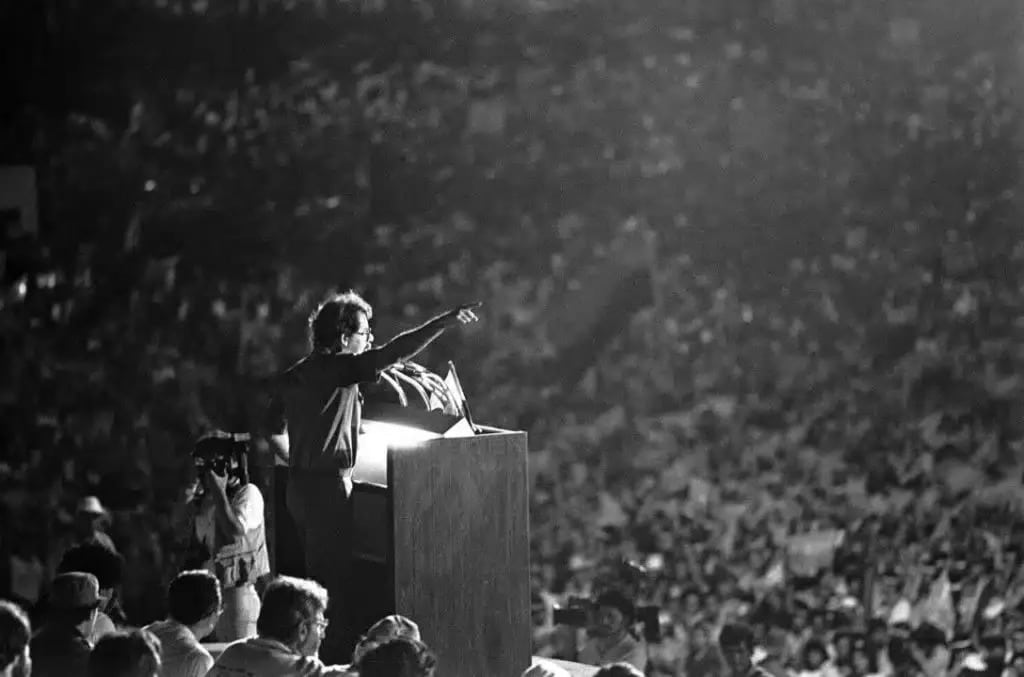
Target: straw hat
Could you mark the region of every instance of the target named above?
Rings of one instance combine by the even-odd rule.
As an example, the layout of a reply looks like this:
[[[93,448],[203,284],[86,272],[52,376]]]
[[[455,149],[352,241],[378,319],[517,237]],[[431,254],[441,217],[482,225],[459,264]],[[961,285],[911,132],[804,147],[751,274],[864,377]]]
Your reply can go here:
[[[56,576],[53,581],[50,596],[50,603],[54,608],[64,610],[71,610],[89,608],[98,606],[100,602],[99,587],[98,579],[92,574],[81,572],[68,572]]]
[[[96,496],[84,496],[79,502],[77,506],[77,512],[82,514],[102,516],[108,513]]]

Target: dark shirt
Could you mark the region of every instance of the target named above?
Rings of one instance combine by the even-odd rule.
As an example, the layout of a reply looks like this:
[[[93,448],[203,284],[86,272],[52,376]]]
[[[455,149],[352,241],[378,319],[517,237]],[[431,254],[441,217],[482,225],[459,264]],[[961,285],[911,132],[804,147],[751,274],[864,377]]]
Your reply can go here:
[[[270,413],[272,432],[280,434],[287,430],[289,441],[289,464],[292,469],[307,470],[333,470],[350,468],[355,464],[361,413],[358,384],[376,381],[382,369],[391,364],[381,350],[370,350],[359,355],[312,353],[298,362],[281,375],[276,385]]]
[[[30,647],[32,662],[32,676],[37,677],[85,677],[87,673],[88,661],[92,646],[84,635],[75,627],[54,623],[43,625],[31,640]]]
[[[727,671],[723,662],[718,652],[712,648],[699,653],[692,651],[685,661],[685,667],[684,671],[687,677],[722,677]]]

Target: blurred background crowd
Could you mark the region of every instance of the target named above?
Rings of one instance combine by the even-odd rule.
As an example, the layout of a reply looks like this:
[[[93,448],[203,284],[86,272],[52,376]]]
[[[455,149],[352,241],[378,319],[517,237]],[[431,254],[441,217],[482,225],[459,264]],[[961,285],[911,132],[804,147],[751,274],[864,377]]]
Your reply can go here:
[[[708,646],[724,622],[742,619],[754,629],[765,669],[824,675],[999,673],[1024,668],[1022,483],[1024,335],[1020,165],[1024,17],[1017,1],[736,1],[466,0],[460,3],[142,0],[91,7],[63,0],[0,9],[0,26],[33,37],[24,68],[10,75],[0,161],[36,169],[39,224],[2,211],[0,548],[6,595],[34,602],[74,534],[76,506],[84,496],[99,496],[107,531],[126,560],[119,596],[126,619],[139,625],[163,616],[163,588],[179,566],[183,490],[192,472],[188,451],[200,431],[252,427],[254,384],[305,352],[305,318],[328,289],[358,287],[375,306],[381,336],[452,303],[478,299],[485,303],[480,328],[438,341],[423,358],[432,367],[454,358],[479,421],[530,432],[536,653],[577,658],[578,637],[553,612],[597,591],[605,564],[626,559],[644,566],[631,587],[635,603],[659,608],[647,646],[651,674],[720,674],[726,667]]]

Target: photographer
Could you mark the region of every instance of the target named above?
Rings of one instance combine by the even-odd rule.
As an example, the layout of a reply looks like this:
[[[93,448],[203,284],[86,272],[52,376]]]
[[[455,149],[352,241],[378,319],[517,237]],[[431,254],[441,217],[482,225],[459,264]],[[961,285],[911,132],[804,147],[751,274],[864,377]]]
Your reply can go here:
[[[641,671],[645,670],[647,662],[647,651],[644,642],[634,636],[631,629],[636,617],[636,611],[633,602],[621,592],[610,590],[599,595],[595,604],[595,615],[587,631],[588,637],[579,654],[579,660],[584,663],[599,666],[611,663],[624,662],[629,663]]]
[[[264,526],[264,499],[258,487],[248,481],[247,436],[216,432],[203,437],[197,442],[193,455],[198,477],[193,487],[192,504],[195,512],[190,555],[185,568],[207,569],[218,579],[222,589],[223,611],[214,631],[217,641],[228,642],[255,635],[261,602],[254,586],[260,578],[270,573]]]

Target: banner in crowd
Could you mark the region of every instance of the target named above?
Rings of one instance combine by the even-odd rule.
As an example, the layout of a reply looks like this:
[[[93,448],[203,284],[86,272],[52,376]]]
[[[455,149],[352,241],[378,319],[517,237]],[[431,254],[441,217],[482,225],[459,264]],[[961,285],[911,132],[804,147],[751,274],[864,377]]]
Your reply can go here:
[[[845,530],[830,529],[789,536],[787,545],[788,565],[791,573],[800,577],[810,577],[815,575],[820,571],[832,566],[836,550],[843,542],[845,537]]]
[[[915,614],[918,624],[927,623],[941,630],[946,634],[947,640],[952,638],[955,631],[956,614],[950,581],[946,575],[942,575],[933,582],[926,597],[920,602],[915,610]]]

